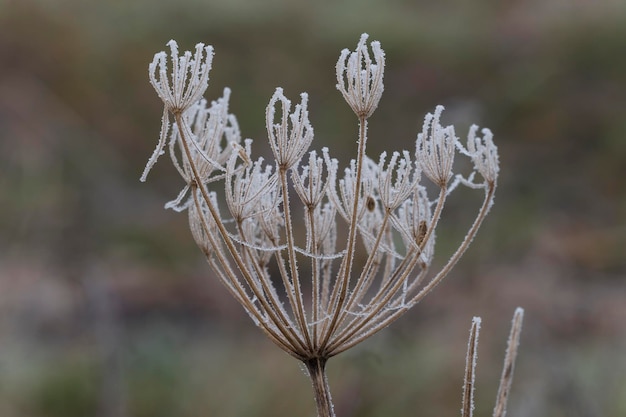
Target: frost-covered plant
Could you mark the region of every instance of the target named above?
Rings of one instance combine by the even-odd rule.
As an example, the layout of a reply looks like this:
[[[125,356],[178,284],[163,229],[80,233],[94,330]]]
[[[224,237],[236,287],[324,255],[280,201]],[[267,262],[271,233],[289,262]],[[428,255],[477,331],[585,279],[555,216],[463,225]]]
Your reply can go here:
[[[488,128],[478,137],[476,126],[471,126],[466,145],[461,144],[453,126],[441,125],[442,106],[427,114],[413,150],[380,155],[377,161],[366,156],[368,120],[377,107],[384,88],[385,55],[379,42],[366,43],[368,35],[362,35],[355,51],[343,50],[336,65],[337,88],[358,118],[358,152],[339,178],[338,160],[331,158],[329,150],[309,151],[314,135],[308,112],[308,95],[303,93],[295,107],[278,87],[266,107],[266,127],[274,161],[252,157],[252,139],[242,140],[235,116],[228,112],[230,89],[225,89],[222,97],[210,103],[202,98],[207,87],[213,55],[213,47],[198,43],[194,53],[187,51],[180,55],[176,41],[169,41],[170,53],[158,52],[149,66],[150,81],[164,103],[160,140],[141,178],[143,182],[159,156],[168,151],[175,167],[185,182],[182,192],[165,207],[188,212],[191,233],[219,279],[257,325],[279,347],[304,363],[312,380],[319,416],[335,416],[324,370],[328,359],[354,346],[393,322],[428,294],[446,276],[467,249],[492,204],[499,170],[498,152]],[[481,190],[485,196],[465,237],[445,265],[437,271],[430,271],[435,249],[435,238],[445,201],[458,185]],[[466,176],[453,172],[456,153],[469,157],[474,169]],[[468,365],[464,406],[470,416],[474,366]],[[474,321],[467,363],[474,362],[478,328],[478,320]],[[424,176],[438,188],[438,195],[432,200],[423,181]],[[510,346],[517,346],[517,337],[511,337]],[[225,198],[226,208],[218,207]],[[170,128],[170,113],[175,121]]]

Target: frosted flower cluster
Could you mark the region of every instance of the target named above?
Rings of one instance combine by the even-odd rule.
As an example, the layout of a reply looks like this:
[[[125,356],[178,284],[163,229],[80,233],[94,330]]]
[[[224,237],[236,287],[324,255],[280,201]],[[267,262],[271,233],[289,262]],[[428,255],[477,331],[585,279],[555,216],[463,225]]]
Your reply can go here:
[[[310,150],[315,135],[308,113],[308,95],[302,92],[295,104],[277,87],[266,109],[266,127],[273,160],[253,156],[252,139],[243,140],[235,117],[229,110],[230,89],[225,89],[222,97],[209,103],[203,96],[208,84],[214,49],[199,43],[194,52],[179,53],[175,40],[168,43],[171,53],[158,52],[149,66],[150,81],[165,105],[159,142],[142,175],[144,181],[159,156],[168,153],[185,186],[165,207],[188,212],[191,233],[219,279],[268,337],[289,354],[307,363],[326,360],[360,342],[390,324],[427,295],[449,272],[470,244],[492,203],[499,170],[497,149],[487,128],[480,137],[476,126],[472,126],[465,142],[458,139],[454,127],[442,125],[442,105],[425,116],[423,126],[411,150],[394,151],[371,159],[367,154],[367,122],[379,104],[384,88],[385,53],[378,42],[367,43],[368,36],[363,33],[354,51],[342,50],[336,66],[337,88],[357,117],[356,157],[342,170],[328,149]],[[447,197],[460,185],[483,191],[484,199],[459,246],[442,268],[431,271],[435,250],[436,232]],[[465,176],[454,172],[454,159],[459,156],[468,158],[474,169]],[[434,183],[436,195],[428,194],[426,182]]]

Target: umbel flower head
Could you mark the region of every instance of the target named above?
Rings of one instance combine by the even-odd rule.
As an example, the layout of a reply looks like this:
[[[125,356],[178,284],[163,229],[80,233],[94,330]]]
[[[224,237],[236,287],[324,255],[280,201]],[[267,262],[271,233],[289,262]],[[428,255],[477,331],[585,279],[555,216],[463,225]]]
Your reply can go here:
[[[379,42],[367,43],[368,35],[363,33],[354,51],[343,50],[336,65],[337,87],[359,120],[356,157],[341,171],[328,149],[309,151],[314,134],[309,118],[307,93],[300,94],[300,102],[293,107],[281,88],[277,88],[266,109],[266,127],[273,160],[252,157],[252,139],[242,141],[236,118],[229,111],[230,90],[209,105],[202,97],[207,87],[213,54],[212,47],[198,44],[195,51],[179,54],[176,42],[170,40],[170,69],[166,52],[157,53],[149,68],[150,81],[165,105],[159,142],[142,175],[143,181],[159,156],[167,150],[184,183],[181,193],[165,207],[188,211],[191,232],[218,278],[263,332],[280,348],[306,364],[313,379],[319,411],[332,409],[323,371],[326,361],[386,327],[420,301],[445,277],[467,249],[492,204],[499,169],[497,151],[490,131],[483,128],[483,138],[477,137],[478,127],[471,127],[466,147],[461,144],[452,126],[441,126],[443,106],[437,106],[433,114],[427,114],[413,151],[403,150],[371,158],[366,154],[367,121],[377,107],[383,91],[385,55]],[[446,200],[458,185],[483,190],[484,198],[463,240],[442,268],[431,272],[437,230]],[[465,175],[453,172],[456,152],[472,161],[473,170]],[[424,179],[433,182],[438,195],[429,196]],[[474,181],[478,173],[485,181]],[[170,113],[175,122],[169,125]]]
[[[375,41],[371,43],[374,60],[370,56],[366,43],[368,35],[363,33],[355,51],[344,49],[341,54],[336,66],[337,82],[337,88],[342,94],[344,98],[358,117],[369,118],[377,107],[384,89],[383,81],[385,62],[385,55],[379,42]]]

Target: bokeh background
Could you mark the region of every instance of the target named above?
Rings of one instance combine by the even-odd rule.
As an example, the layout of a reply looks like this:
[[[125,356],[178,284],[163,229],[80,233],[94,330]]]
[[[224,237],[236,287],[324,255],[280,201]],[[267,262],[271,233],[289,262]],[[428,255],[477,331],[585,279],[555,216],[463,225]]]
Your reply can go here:
[[[147,81],[147,63],[174,37],[185,50],[202,40],[217,49],[207,98],[217,98],[226,85],[232,88],[231,110],[238,116],[244,136],[254,138],[259,153],[265,149],[264,108],[275,87],[284,86],[287,96],[309,91],[311,118],[316,131],[315,148],[327,146],[345,162],[355,151],[356,122],[335,88],[334,65],[342,47],[354,47],[362,31],[381,41],[387,55],[386,92],[370,123],[370,154],[412,148],[424,114],[439,104],[446,105],[445,122],[455,123],[461,135],[473,121],[494,130],[501,155],[501,176],[495,206],[466,257],[435,292],[394,325],[359,346],[331,360],[328,373],[339,417],[458,416],[468,329],[473,315],[483,318],[478,370],[476,415],[491,415],[510,320],[517,305],[527,310],[509,410],[511,416],[617,417],[626,415],[626,4],[623,0],[428,1],[424,0],[270,1],[218,0],[0,0],[0,416],[5,417],[155,417],[314,416],[310,384],[297,363],[266,340],[211,274],[189,235],[185,216],[161,208],[183,186],[166,160],[160,161],[145,185],[137,180],[157,141],[162,105]],[[441,262],[465,233],[479,200],[451,199],[439,237]]]

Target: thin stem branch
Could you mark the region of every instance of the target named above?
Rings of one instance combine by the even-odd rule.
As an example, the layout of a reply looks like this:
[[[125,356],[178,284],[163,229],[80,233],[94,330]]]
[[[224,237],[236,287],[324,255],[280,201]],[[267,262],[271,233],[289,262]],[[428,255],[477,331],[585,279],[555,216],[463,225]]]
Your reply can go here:
[[[367,260],[357,281],[357,283],[350,297],[347,305],[340,317],[340,321],[343,321],[346,316],[353,306],[361,301],[367,291],[370,287],[375,273],[371,271],[373,265],[380,245],[380,243],[385,231],[389,217],[389,212],[386,210],[378,233]]]
[[[398,309],[385,319],[372,325],[367,331],[365,336],[359,334],[358,341],[370,336],[388,325],[394,321],[407,311],[411,307],[420,301],[441,282],[450,271],[454,267],[468,247],[476,234],[492,203],[493,195],[495,188],[495,184],[490,184],[485,194],[485,198],[477,216],[468,233],[459,247],[451,257],[447,263],[431,281],[423,288],[407,303],[407,307]],[[333,350],[334,355],[346,349],[342,345],[341,349]],[[354,346],[354,343],[350,343],[348,347]]]
[[[230,265],[222,252],[208,226],[202,213],[196,190],[192,186],[192,190],[195,206],[199,213],[203,229],[213,250],[215,257],[206,254],[209,262],[229,291],[260,324],[260,328],[265,332],[268,337],[284,350],[294,356],[295,349],[292,340],[283,334],[279,334],[274,330],[272,326],[268,326],[263,316],[256,306],[250,301],[243,287],[238,279],[233,279],[234,275]],[[215,261],[216,257],[223,269],[219,268]]]
[[[268,304],[258,288],[231,240],[218,212],[209,197],[208,192],[199,174],[196,166],[194,162],[187,142],[192,139],[187,137],[187,133],[184,129],[190,130],[183,118],[182,113],[178,112],[175,117],[184,151],[202,196],[215,222],[219,232],[230,253],[250,288],[261,304],[273,323],[275,323],[280,331],[295,349],[300,346],[306,351],[305,344],[294,330],[283,325],[276,316],[274,311]]]
[[[467,249],[477,232],[492,204],[495,188],[495,184],[492,183],[488,185],[483,203],[475,220],[460,246],[451,257],[443,268],[439,272],[411,301],[412,305],[418,302],[426,295],[445,277],[456,264]]]
[[[365,116],[359,116],[359,136],[356,171],[355,188],[353,196],[354,200],[353,205],[346,251],[346,255],[343,260],[340,267],[337,282],[333,289],[333,295],[331,296],[333,307],[333,316],[329,325],[325,330],[322,345],[326,345],[334,332],[338,324],[338,320],[347,296],[354,254],[356,235],[358,227],[358,218],[359,200],[362,184],[361,180],[363,160],[365,156],[365,152],[367,139],[367,120]]]
[[[283,207],[285,223],[285,231],[287,242],[287,247],[290,271],[294,294],[290,295],[290,300],[295,297],[295,305],[291,305],[296,319],[297,320],[309,350],[310,350],[313,344],[311,338],[307,325],[306,312],[303,304],[301,287],[299,279],[299,273],[297,267],[295,248],[289,198],[287,178],[285,169],[281,168],[279,170],[280,183],[282,189],[283,203]]]
[[[475,380],[476,366],[478,350],[478,343],[481,320],[479,317],[474,317],[471,326],[466,358],[466,366],[465,370],[464,383],[462,407],[462,417],[472,417],[474,408],[474,400]]]
[[[264,271],[252,254],[252,249],[242,243],[242,251],[247,257],[250,265],[254,270],[258,278],[258,280],[262,288],[263,292],[272,308],[280,318],[283,325],[287,327],[293,327],[294,324],[285,310],[278,296],[266,271]],[[238,229],[243,240],[244,238],[244,233],[240,223],[239,222]]]
[[[377,327],[375,318],[387,305],[387,304],[402,285],[408,274],[410,274],[419,260],[420,256],[440,217],[446,197],[446,189],[442,187],[439,197],[437,205],[433,214],[432,226],[427,232],[425,237],[419,246],[419,250],[412,258],[398,280],[389,280],[385,285],[381,287],[377,293],[368,304],[370,311],[365,315],[355,317],[346,327],[349,331],[336,338],[332,343],[329,350],[334,355],[340,351],[344,350],[341,346],[348,341],[362,329],[373,324],[373,328]]]
[[[508,340],[503,369],[499,386],[496,403],[493,414],[493,417],[506,417],[506,408],[512,380],[514,368],[521,331],[524,312],[522,308],[518,307],[514,314],[510,335]]]
[[[319,347],[318,333],[319,323],[318,323],[320,312],[321,303],[320,300],[320,261],[316,256],[319,252],[319,248],[316,242],[317,240],[314,215],[314,208],[308,207],[306,210],[306,215],[309,226],[309,237],[310,247],[309,249],[315,256],[311,258],[312,278],[312,297],[311,301],[312,321],[312,344],[313,350],[316,351]]]

